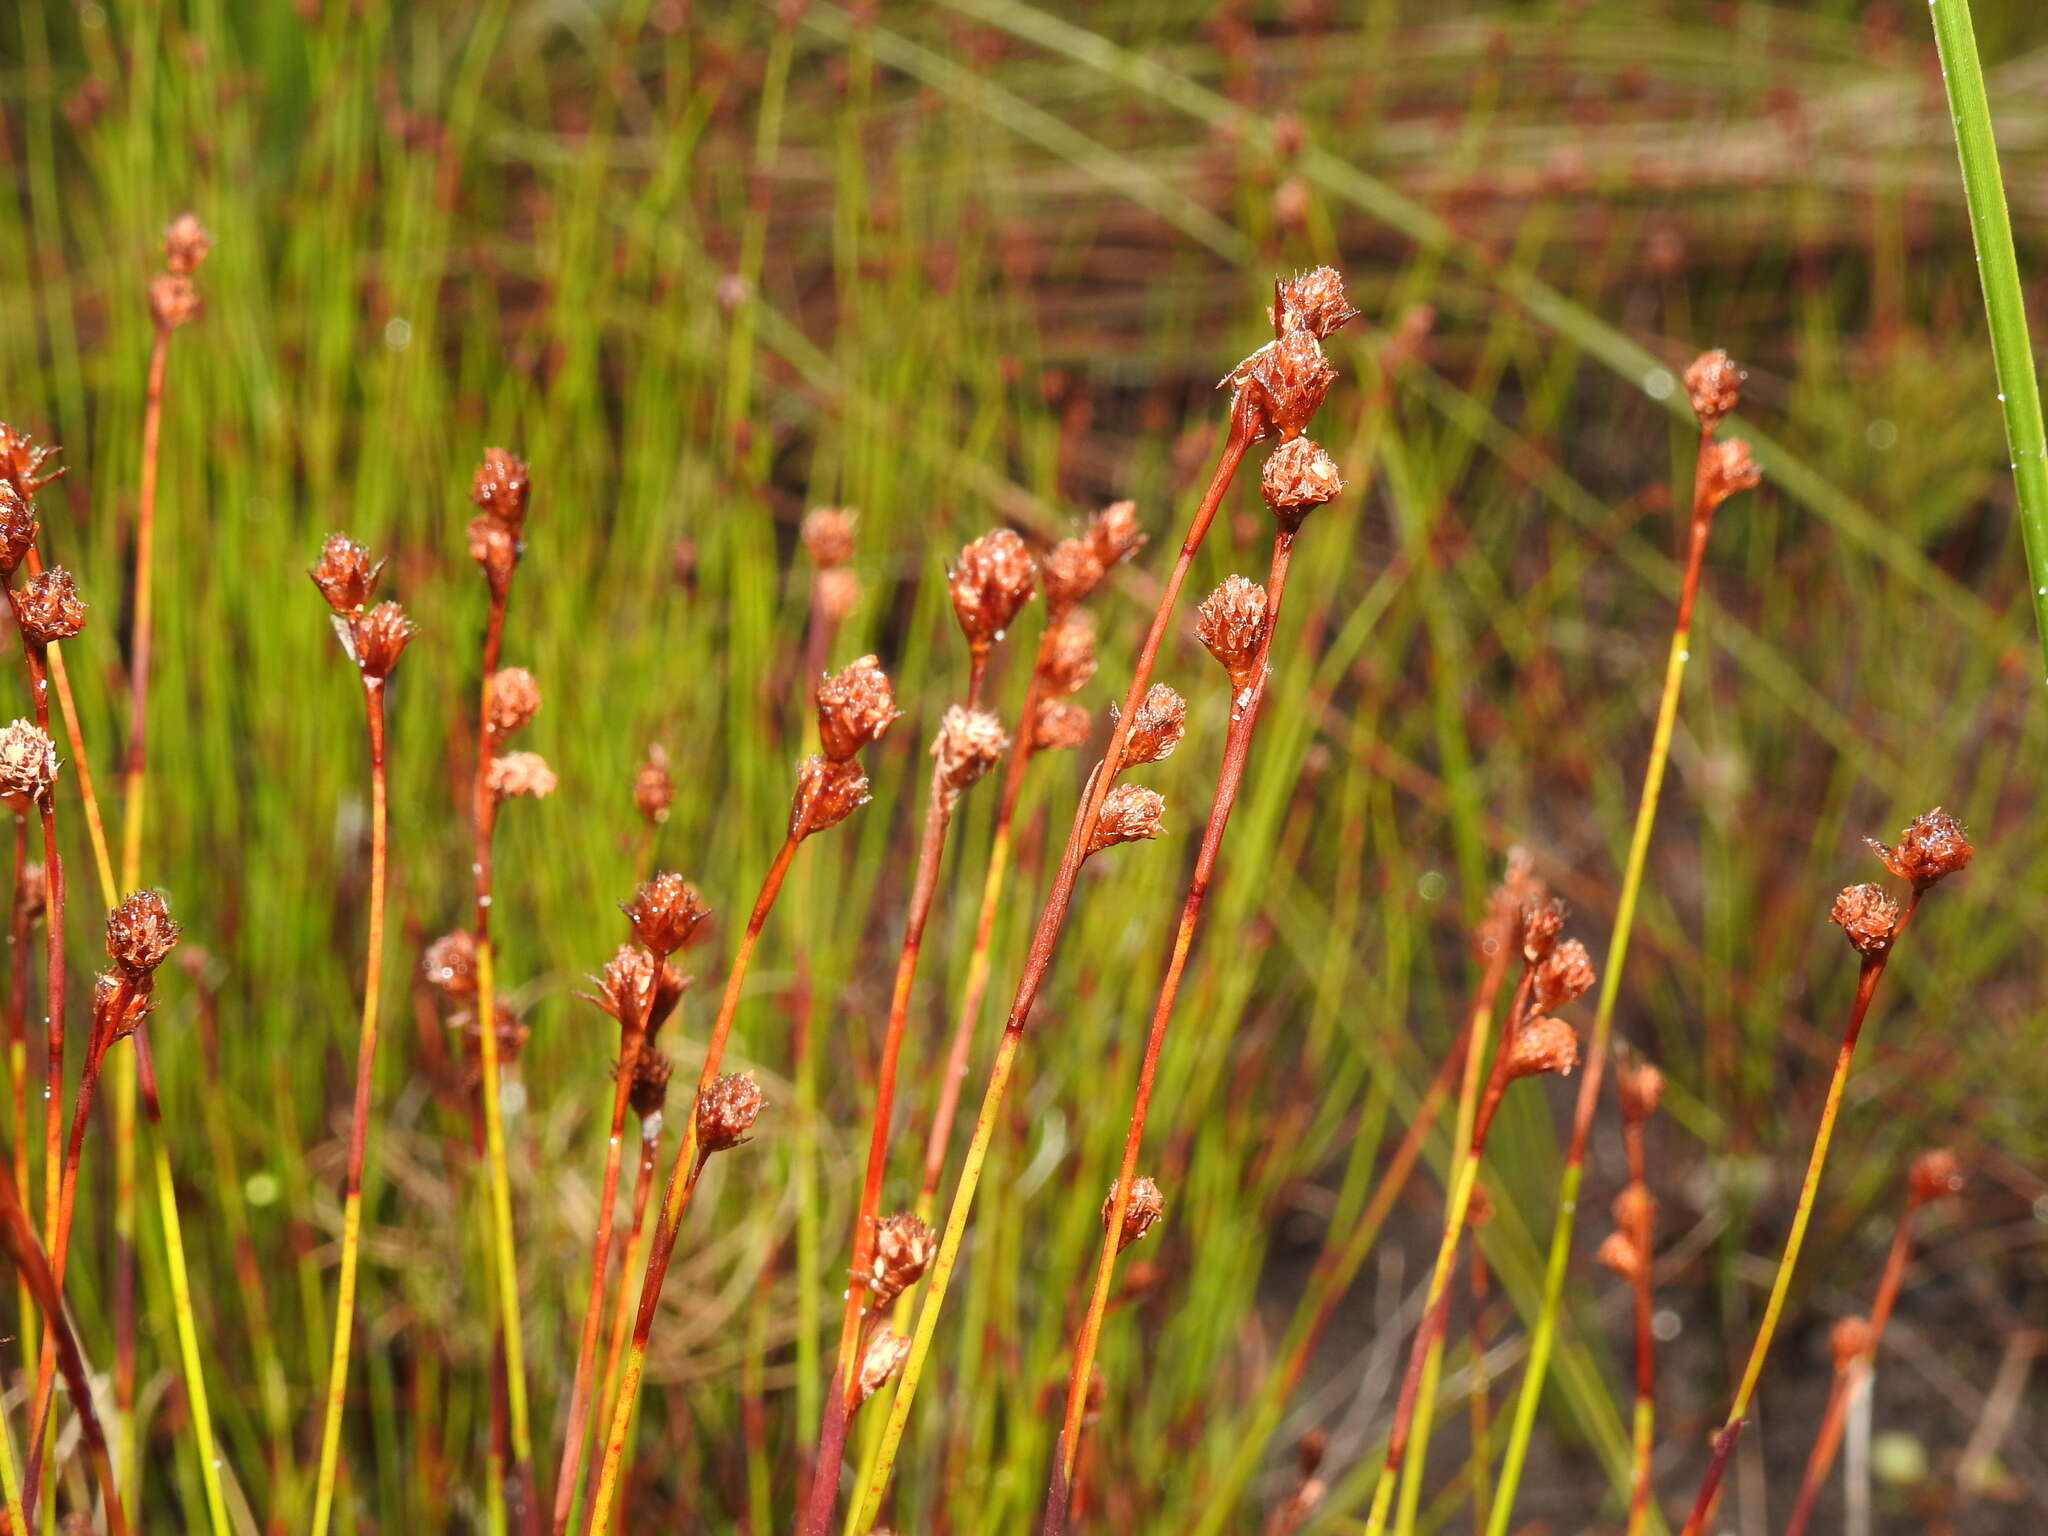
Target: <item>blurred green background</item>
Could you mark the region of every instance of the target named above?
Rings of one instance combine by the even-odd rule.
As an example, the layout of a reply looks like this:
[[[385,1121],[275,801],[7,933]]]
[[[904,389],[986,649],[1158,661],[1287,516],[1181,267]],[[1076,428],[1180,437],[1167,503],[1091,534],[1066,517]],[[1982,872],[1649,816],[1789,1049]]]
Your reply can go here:
[[[218,242],[170,351],[147,872],[212,958],[202,978],[169,982],[154,1031],[217,1412],[246,1530],[303,1523],[339,1223],[367,877],[358,691],[303,572],[330,529],[391,556],[385,588],[422,622],[393,691],[394,1018],[378,1079],[344,1522],[358,1532],[476,1527],[489,1343],[472,1165],[435,1077],[443,1027],[406,984],[420,943],[463,919],[464,821],[482,593],[462,533],[471,466],[488,442],[534,469],[528,549],[504,657],[533,668],[547,705],[525,742],[559,771],[551,799],[507,807],[499,839],[497,921],[512,999],[532,1027],[510,1100],[540,1457],[551,1468],[580,1316],[614,1027],[574,995],[624,935],[642,854],[633,773],[651,743],[668,751],[679,792],[658,856],[704,888],[723,929],[669,1044],[690,1075],[724,954],[780,835],[795,758],[809,747],[802,639],[810,587],[794,530],[806,507],[858,508],[860,598],[834,661],[875,649],[910,712],[875,756],[876,801],[808,847],[768,931],[734,1053],[769,1085],[763,1136],[720,1163],[679,1249],[656,1339],[630,1528],[761,1532],[789,1522],[839,1300],[924,749],[965,675],[940,574],[965,540],[998,523],[1055,536],[1076,513],[1132,497],[1154,543],[1099,601],[1102,706],[1127,661],[1221,432],[1212,384],[1256,344],[1273,275],[1322,260],[1345,268],[1364,317],[1331,343],[1341,373],[1318,432],[1352,489],[1305,533],[1247,788],[1171,1042],[1144,1166],[1160,1178],[1168,1222],[1127,1273],[1106,1336],[1083,1522],[1174,1533],[1215,1512],[1255,1532],[1293,1486],[1292,1446],[1318,1426],[1330,1486],[1308,1529],[1350,1529],[1368,1493],[1438,1220],[1443,1146],[1435,1143],[1245,1487],[1226,1470],[1327,1241],[1339,1241],[1451,1032],[1471,978],[1462,935],[1512,844],[1530,848],[1597,954],[1611,914],[1671,619],[1681,532],[1670,495],[1692,473],[1677,372],[1721,345],[1750,370],[1743,423],[1767,476],[1722,514],[1619,1024],[1674,1090],[1653,1146],[1666,1332],[1657,1481],[1682,1515],[1776,1256],[1852,982],[1853,955],[1823,920],[1835,889],[1879,873],[1859,842],[1941,802],[1971,827],[1979,860],[1902,943],[1859,1064],[1800,1282],[1723,1525],[1747,1536],[1781,1525],[1825,1387],[1827,1324],[1867,1305],[1905,1159],[1955,1145],[1972,1173],[1967,1195],[1928,1220],[1874,1399],[1880,1433],[1904,1433],[1922,1464],[1878,1483],[1880,1527],[2032,1531],[2048,1518],[2048,836],[2032,811],[2048,752],[2041,687],[1978,290],[1924,7],[1902,2],[891,5],[26,1],[0,20],[0,418],[63,444],[72,473],[43,497],[50,553],[96,606],[69,652],[102,786],[113,784],[148,321],[144,295],[164,224],[193,210]],[[1227,710],[1183,622],[1158,674],[1190,700],[1189,741],[1155,778],[1173,836],[1098,862],[1041,1006],[900,1471],[893,1517],[905,1532],[1022,1530],[1032,1520],[1144,1022]],[[1618,1529],[1628,1299],[1620,1281],[1582,1262],[1522,1500],[1530,1530]],[[1570,1087],[1515,1094],[1494,1140],[1489,1376],[1516,1384]],[[942,888],[915,1010],[888,1205],[907,1204],[960,985],[994,795],[969,797]],[[2025,274],[2048,274],[2048,16],[2028,0],[1977,5]],[[144,1202],[145,1529],[199,1518],[154,1216]],[[1021,877],[997,933],[994,1015],[1085,763],[1041,764],[1025,799]],[[95,1138],[71,1288],[89,1354],[110,1336],[107,1147]],[[1465,1530],[1465,1400],[1474,1385],[1456,1327],[1427,1507],[1434,1528]],[[1243,488],[1198,561],[1191,597],[1233,570],[1262,574],[1263,509]],[[1621,1164],[1609,1121],[1594,1138],[1588,1256]],[[200,998],[218,989],[218,1065],[202,1049]]]

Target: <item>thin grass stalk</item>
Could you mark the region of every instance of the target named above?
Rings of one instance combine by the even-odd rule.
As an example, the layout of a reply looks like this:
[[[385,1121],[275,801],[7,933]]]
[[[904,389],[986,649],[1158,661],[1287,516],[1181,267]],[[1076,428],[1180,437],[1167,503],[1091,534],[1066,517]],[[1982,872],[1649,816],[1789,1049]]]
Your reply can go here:
[[[2031,598],[2044,655],[2048,660],[2048,445],[2020,275],[1969,0],[1930,0],[1929,10],[1956,139],[1960,168],[1991,339],[1995,372],[2009,450]]]
[[[643,1123],[640,1153],[632,1200],[632,1212],[614,1309],[614,1322],[608,1347],[598,1423],[609,1424],[617,1400],[623,1357],[634,1313],[627,1299],[632,1275],[643,1267],[651,1234],[644,1221],[658,1170],[658,1157],[662,1127],[657,1119]]]
[[[1761,1321],[1728,1414],[1714,1439],[1709,1466],[1680,1536],[1700,1536],[1738,1442],[1781,1315],[1812,1212],[1857,1041],[1872,998],[1888,962],[1890,949],[1862,960],[1857,987],[1842,1038],[1792,1222]],[[1894,938],[1904,930],[1918,906],[1921,890],[1917,885],[1894,929]]]
[[[12,1112],[11,1123],[13,1171],[16,1187],[24,1191],[31,1189],[27,1094],[28,1060],[27,1056],[28,952],[32,937],[32,912],[25,886],[27,875],[27,822],[24,815],[14,816],[13,880],[8,947],[10,966],[8,1001],[8,1043]],[[17,1276],[20,1339],[24,1371],[32,1376],[38,1350],[36,1316],[25,1276]]]
[[[1471,1309],[1469,1345],[1474,1381],[1468,1404],[1469,1449],[1467,1467],[1473,1521],[1471,1529],[1475,1532],[1485,1527],[1490,1499],[1490,1469],[1488,1451],[1491,1434],[1490,1381],[1486,1359],[1488,1346],[1486,1311],[1490,1300],[1491,1280],[1483,1246],[1475,1240],[1468,1257],[1469,1301]]]
[[[1241,393],[1233,405],[1228,433],[1212,478],[1193,516],[1133,669],[1132,679],[1103,758],[1084,789],[1055,880],[1043,908],[1006,1023],[919,1312],[910,1351],[901,1372],[874,1470],[857,1504],[859,1524],[871,1524],[877,1516],[943,1305],[979,1180],[1023,1032],[1065,918],[1083,854],[1113,780],[1185,576],[1248,447],[1260,430],[1258,414],[1248,395]]]
[[[329,1375],[325,1401],[311,1530],[314,1536],[326,1536],[333,1508],[352,1342],[361,1234],[362,1189],[378,1039],[387,873],[388,812],[383,679],[364,675],[363,683],[372,790],[370,891],[367,921],[365,976],[349,1148],[345,1177],[342,1238]]]
[[[1715,508],[1712,451],[1715,418],[1702,417],[1695,471],[1689,544],[1659,702],[1608,948],[1559,1188],[1541,1298],[1531,1333],[1529,1354],[1496,1489],[1487,1536],[1506,1536],[1552,1355],[1578,1209],[1586,1153],[1612,1038],[1612,1026],[1675,728],[1685,670],[1690,657],[1690,630]]]
[[[705,1058],[651,1244],[631,1339],[607,1435],[590,1511],[589,1536],[601,1536],[611,1528],[614,1498],[644,1372],[646,1354],[661,1289],[683,1219],[707,1157],[699,1151],[696,1108],[716,1078],[756,944],[804,835],[801,824],[793,824],[769,867],[736,950],[716,1018],[707,1039]]]
[[[1077,1334],[1067,1386],[1065,1411],[1045,1496],[1043,1533],[1055,1536],[1066,1529],[1091,1376],[1140,1155],[1156,1069],[1221,846],[1248,761],[1250,747],[1269,679],[1268,662],[1280,616],[1295,534],[1284,522],[1275,532],[1267,583],[1265,629],[1259,640],[1248,686],[1239,694],[1233,680],[1232,711],[1208,815],[1160,987],[1141,1063],[1118,1174],[1110,1193],[1089,1301]]]

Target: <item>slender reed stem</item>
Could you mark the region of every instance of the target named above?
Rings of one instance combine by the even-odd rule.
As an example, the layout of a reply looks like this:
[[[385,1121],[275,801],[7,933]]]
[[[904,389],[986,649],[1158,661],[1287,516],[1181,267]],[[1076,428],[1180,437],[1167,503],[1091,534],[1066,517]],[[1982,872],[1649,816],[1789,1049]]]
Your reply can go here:
[[[620,1276],[618,1297],[614,1307],[614,1323],[608,1348],[598,1422],[608,1424],[617,1399],[622,1360],[633,1317],[627,1294],[632,1275],[644,1265],[650,1233],[644,1221],[658,1170],[658,1155],[662,1128],[658,1116],[643,1122],[638,1167],[633,1195],[632,1214]]]
[[[361,1230],[362,1189],[378,1036],[387,870],[388,816],[383,679],[365,675],[363,679],[372,787],[371,862],[364,987],[349,1149],[345,1178],[342,1240],[329,1378],[326,1394],[312,1525],[313,1536],[326,1536],[332,1514],[352,1342]]]
[[[2007,436],[2033,607],[2044,652],[2048,658],[2048,446],[2020,276],[1969,0],[1930,0],[1929,10],[1949,104],[1990,333],[1998,390]]]
[[[1630,1277],[1633,1305],[1635,1371],[1635,1400],[1632,1429],[1632,1473],[1627,1536],[1640,1536],[1647,1524],[1653,1488],[1652,1476],[1655,1428],[1655,1340],[1653,1328],[1653,1290],[1654,1212],[1648,1192],[1644,1126],[1640,1120],[1630,1119],[1624,1122],[1624,1135],[1632,1185],[1637,1194],[1634,1209],[1638,1218],[1628,1234],[1638,1259]]]
[[[1064,922],[1082,857],[1110,788],[1186,573],[1258,428],[1258,416],[1248,397],[1239,397],[1217,467],[1192,520],[1133,668],[1132,679],[1102,762],[1091,777],[1076,814],[1056,878],[1045,902],[1006,1023],[937,1253],[883,1435],[880,1457],[858,1504],[858,1524],[871,1524],[877,1515],[936,1328],[1023,1031]]]
[[[1842,1039],[1791,1226],[1760,1325],[1728,1415],[1715,1437],[1709,1467],[1680,1536],[1699,1536],[1737,1444],[1780,1319],[1814,1204],[1857,1041],[1872,997],[1889,959],[1890,950],[1862,960],[1856,992]],[[1921,891],[1916,887],[1896,925],[1893,941],[1905,928],[1918,905]]]
[[[13,1173],[17,1189],[31,1190],[29,1139],[27,1028],[29,949],[32,938],[32,914],[25,887],[27,875],[27,821],[23,815],[14,816],[13,894],[9,932],[8,1048],[12,1102],[11,1122]],[[32,1374],[37,1353],[36,1316],[25,1278],[17,1276],[23,1369]]]
[[[1118,1174],[1109,1198],[1090,1298],[1076,1339],[1067,1387],[1065,1414],[1046,1491],[1043,1526],[1044,1536],[1060,1536],[1067,1520],[1092,1372],[1150,1105],[1156,1069],[1221,846],[1247,764],[1250,747],[1269,678],[1268,659],[1280,616],[1295,534],[1283,525],[1275,534],[1267,585],[1266,629],[1259,640],[1248,689],[1235,698],[1208,815],[1159,990],[1142,1060]]]
[[[778,850],[761,887],[735,953],[719,1009],[706,1044],[705,1058],[652,1241],[631,1341],[612,1414],[590,1511],[589,1536],[601,1536],[612,1527],[613,1500],[644,1372],[646,1352],[662,1286],[683,1219],[706,1158],[699,1152],[696,1108],[716,1078],[756,944],[804,834],[794,825]]]
[[[1602,968],[1599,995],[1562,1173],[1543,1289],[1486,1536],[1506,1536],[1554,1346],[1563,1287],[1571,1250],[1587,1146],[1611,1043],[1613,1020],[1676,723],[1683,678],[1690,655],[1690,630],[1713,515],[1709,465],[1712,428],[1702,427],[1696,466],[1689,545],[1659,704],[1616,909],[1615,923]]]

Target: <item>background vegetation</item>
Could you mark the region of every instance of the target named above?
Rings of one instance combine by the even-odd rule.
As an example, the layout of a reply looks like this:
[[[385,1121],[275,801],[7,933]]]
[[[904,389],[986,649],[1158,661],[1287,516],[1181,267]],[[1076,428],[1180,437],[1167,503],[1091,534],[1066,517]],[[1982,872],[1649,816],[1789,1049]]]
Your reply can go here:
[[[528,551],[505,658],[540,676],[548,701],[527,742],[551,761],[561,789],[507,811],[499,840],[497,930],[512,999],[532,1027],[512,1098],[516,1200],[540,1438],[551,1446],[575,1353],[614,1027],[574,995],[625,932],[615,910],[642,866],[632,773],[651,742],[668,750],[680,791],[658,857],[694,878],[720,911],[721,938],[669,1044],[692,1077],[707,993],[780,830],[809,724],[799,653],[809,576],[794,529],[811,505],[858,507],[861,601],[834,660],[875,649],[911,714],[875,754],[875,803],[812,846],[765,940],[734,1046],[769,1089],[763,1135],[713,1168],[666,1292],[634,1503],[663,1529],[768,1530],[788,1524],[839,1293],[925,746],[964,654],[945,606],[945,560],[996,522],[1055,534],[1075,512],[1132,496],[1155,538],[1099,603],[1106,663],[1089,703],[1120,687],[1161,558],[1222,425],[1215,379],[1257,341],[1273,273],[1332,260],[1366,312],[1330,345],[1343,373],[1318,431],[1352,489],[1315,519],[1180,1030],[1167,1047],[1146,1167],[1168,1191],[1166,1224],[1130,1270],[1103,1342],[1107,1390],[1087,1476],[1100,1529],[1186,1529],[1238,1444],[1310,1265],[1354,1215],[1444,1049],[1471,979],[1462,935],[1515,843],[1576,906],[1597,955],[1610,912],[1659,681],[1692,430],[1673,377],[1705,345],[1749,368],[1745,430],[1768,476],[1718,527],[1619,1030],[1665,1066],[1673,1090],[1653,1149],[1669,1261],[1659,1486],[1675,1508],[1702,1461],[1779,1243],[1854,957],[1824,921],[1833,892],[1876,873],[1857,840],[1939,802],[1963,816],[1978,865],[1928,905],[1868,1034],[1793,1307],[1726,1521],[1773,1529],[1828,1377],[1827,1325],[1866,1302],[1907,1159],[1956,1146],[1971,1172],[1967,1195],[1930,1220],[1876,1386],[1883,1510],[1902,1530],[2028,1531],[2048,1512],[2048,1079],[2039,936],[2048,922],[2048,833],[2032,812],[2048,753],[2041,689],[1981,312],[1932,46],[1915,4],[1641,3],[932,6],[87,1],[16,6],[0,21],[0,416],[63,444],[72,472],[44,494],[51,550],[97,606],[70,646],[103,782],[111,781],[125,622],[120,621],[148,345],[144,289],[164,223],[187,207],[216,237],[202,317],[172,348],[159,531],[161,594],[146,868],[211,958],[201,978],[167,982],[154,1033],[233,1500],[257,1529],[301,1524],[322,1379],[354,1039],[366,814],[357,699],[304,567],[341,527],[393,556],[386,586],[423,622],[393,689],[394,916],[399,1014],[378,1071],[349,1481],[341,1516],[356,1531],[467,1529],[478,1518],[489,1338],[460,1118],[432,1090],[439,1023],[409,1022],[403,973],[423,940],[462,921],[476,637],[484,604],[462,535],[469,470],[487,442],[521,450],[534,467]],[[964,1271],[912,1424],[894,1516],[907,1531],[1021,1530],[1036,1510],[1072,1300],[1098,1235],[1146,1010],[1227,706],[1178,626],[1160,674],[1191,699],[1189,741],[1157,778],[1178,836],[1092,868],[997,1144]],[[1310,1529],[1355,1521],[1440,1218],[1435,1143],[1227,1526],[1248,1531],[1294,1485],[1291,1448],[1329,1431],[1328,1494]],[[1626,1288],[1588,1262],[1577,1270],[1524,1512],[1560,1531],[1614,1524],[1626,1457]],[[1538,1281],[1569,1085],[1510,1096],[1489,1173],[1499,1213],[1482,1234],[1503,1300],[1489,1330],[1497,1395]],[[2048,23],[2033,5],[1978,6],[2024,271],[2048,273]],[[951,1001],[958,995],[994,794],[968,797],[917,996],[891,1204],[908,1203]],[[200,1509],[158,1239],[144,1200],[145,1508]],[[1044,764],[1027,792],[1021,891],[996,941],[999,989],[1079,783],[1070,759]],[[72,1290],[86,1345],[108,1341],[106,1147],[90,1148]],[[1462,1529],[1467,1355],[1452,1353],[1429,1519]],[[1255,562],[1266,516],[1241,490],[1197,566],[1195,591]],[[1611,1124],[1596,1136],[1589,1192],[1602,1210],[1623,1176]],[[200,1002],[218,990],[217,1074],[204,1067]]]

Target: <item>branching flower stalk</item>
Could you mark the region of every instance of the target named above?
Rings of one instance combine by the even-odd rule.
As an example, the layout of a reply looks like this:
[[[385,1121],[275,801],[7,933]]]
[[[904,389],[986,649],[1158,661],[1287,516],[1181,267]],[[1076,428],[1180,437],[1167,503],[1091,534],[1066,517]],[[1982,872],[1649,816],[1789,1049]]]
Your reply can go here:
[[[1849,1405],[1867,1386],[1880,1344],[1901,1287],[1911,1249],[1914,1222],[1922,1206],[1953,1194],[1962,1184],[1958,1159],[1946,1149],[1933,1149],[1916,1157],[1909,1172],[1907,1195],[1881,1275],[1871,1311],[1867,1317],[1847,1317],[1838,1322],[1830,1338],[1836,1365],[1833,1381],[1785,1536],[1804,1536],[1819,1490],[1826,1480],[1840,1442]]]
[[[709,1034],[691,1115],[671,1168],[643,1279],[632,1334],[599,1465],[587,1529],[591,1536],[609,1531],[631,1422],[637,1404],[654,1317],[682,1222],[704,1168],[712,1154],[740,1144],[763,1102],[750,1077],[718,1075],[754,950],[798,849],[809,837],[839,824],[868,800],[869,782],[856,760],[860,749],[878,739],[898,716],[890,683],[875,657],[865,655],[820,686],[817,703],[822,752],[801,763],[787,831],[763,881],[736,949],[716,1017]]]
[[[1861,1028],[1893,947],[1928,888],[1966,867],[1974,852],[1960,823],[1937,806],[1907,826],[1896,845],[1870,844],[1891,873],[1909,883],[1910,893],[1903,907],[1874,884],[1846,887],[1837,898],[1829,919],[1842,927],[1860,957],[1859,977],[1788,1236],[1753,1345],[1726,1419],[1715,1437],[1708,1469],[1681,1536],[1700,1536],[1748,1414],[1782,1312],[1810,1218]]]
[[[995,1058],[885,1428],[877,1463],[857,1503],[857,1525],[874,1523],[938,1323],[983,1166],[1029,1016],[1067,914],[1082,861],[1108,843],[1099,839],[1117,823],[1105,821],[1104,806],[1119,796],[1119,810],[1137,812],[1129,786],[1116,783],[1123,769],[1144,758],[1131,749],[1153,667],[1187,572],[1251,443],[1272,432],[1284,442],[1299,436],[1325,396],[1336,374],[1321,349],[1320,338],[1354,316],[1338,273],[1325,267],[1279,286],[1271,315],[1277,338],[1246,359],[1222,383],[1232,390],[1228,431],[1212,478],[1192,517],[1133,668],[1132,678],[1102,761],[1089,778],[1023,967]],[[1155,835],[1159,807],[1148,808],[1150,828],[1134,835]]]
[[[936,889],[947,836],[961,794],[988,773],[1010,746],[997,717],[977,707],[988,656],[1034,591],[1034,566],[1019,536],[1001,528],[968,544],[948,575],[954,608],[970,651],[970,668],[966,704],[948,709],[930,753],[934,759],[918,856],[880,1050],[866,1164],[855,1221],[836,1364],[823,1408],[808,1497],[796,1527],[803,1536],[827,1536],[835,1503],[848,1420],[855,1408],[870,1334],[868,1325],[923,1272],[921,1262],[909,1273],[902,1264],[878,1264],[876,1246],[899,1059],[925,930]],[[904,1245],[929,1255],[929,1227],[913,1215],[915,1241]]]
[[[1045,1496],[1043,1531],[1055,1536],[1066,1527],[1095,1356],[1119,1252],[1143,1232],[1131,1230],[1131,1201],[1157,1066],[1222,843],[1244,773],[1270,673],[1269,656],[1278,625],[1294,541],[1308,513],[1339,495],[1344,487],[1336,463],[1311,439],[1295,436],[1269,457],[1262,474],[1262,493],[1277,522],[1265,587],[1237,575],[1226,580],[1199,607],[1195,633],[1228,675],[1232,709],[1209,811],[1160,986],[1141,1064],[1119,1170],[1103,1210],[1104,1229],[1090,1295],[1074,1345],[1064,1416]]]
[[[1714,513],[1731,497],[1756,485],[1761,476],[1741,439],[1715,440],[1715,429],[1739,405],[1742,375],[1724,351],[1703,352],[1687,370],[1683,380],[1700,428],[1691,509],[1689,540],[1663,685],[1621,885],[1588,1051],[1565,1155],[1541,1297],[1486,1536],[1506,1536],[1554,1345],[1565,1275],[1569,1262],[1587,1148],[1611,1039],[1613,1021],[1675,727],[1683,678],[1690,657],[1692,620]]]
[[[330,1364],[324,1407],[312,1525],[313,1536],[326,1536],[332,1514],[352,1343],[362,1215],[362,1192],[379,1030],[379,1004],[382,983],[389,816],[385,751],[386,680],[414,633],[414,626],[395,603],[366,608],[382,568],[362,546],[337,533],[329,537],[310,575],[333,613],[336,630],[360,677],[364,703],[371,786],[370,865],[363,994],[348,1156],[344,1178],[342,1235]],[[152,1092],[151,1121],[156,1124]]]

